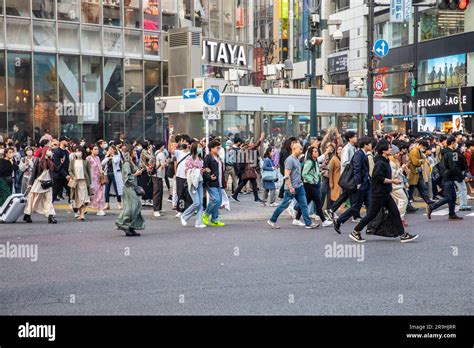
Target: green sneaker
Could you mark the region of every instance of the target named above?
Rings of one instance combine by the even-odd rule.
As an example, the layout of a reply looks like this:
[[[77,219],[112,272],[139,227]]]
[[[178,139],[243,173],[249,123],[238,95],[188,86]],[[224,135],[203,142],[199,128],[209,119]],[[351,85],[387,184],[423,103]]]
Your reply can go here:
[[[224,223],[219,221],[214,221],[216,222],[211,222],[211,226],[214,227],[224,227],[225,225]]]
[[[203,224],[208,225],[209,225],[209,216],[205,213],[203,213],[202,218],[202,220]]]

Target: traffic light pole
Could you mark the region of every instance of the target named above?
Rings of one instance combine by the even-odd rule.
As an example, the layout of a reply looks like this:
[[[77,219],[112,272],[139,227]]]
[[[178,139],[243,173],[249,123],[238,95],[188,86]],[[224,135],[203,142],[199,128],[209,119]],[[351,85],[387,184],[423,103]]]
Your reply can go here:
[[[310,45],[311,74],[310,79],[310,137],[317,137],[318,122],[317,117],[317,96],[316,73],[316,55],[317,45]],[[310,32],[309,41],[313,37],[317,36],[318,32],[318,28],[319,24],[312,25],[312,15],[317,14],[313,10],[308,21]]]
[[[374,83],[373,58],[374,34],[373,24],[374,20],[374,0],[367,0],[368,10],[367,33],[368,44],[367,45],[367,67],[368,71],[367,78],[367,94],[368,104],[366,124],[368,136],[373,136],[374,132],[373,127],[373,119],[374,97]]]
[[[414,57],[413,74],[415,81],[415,92],[412,101],[413,105],[412,109],[411,126],[411,131],[414,136],[417,136],[418,132],[418,120],[414,118],[417,117],[418,113],[417,97],[418,91],[418,65],[419,63],[418,58],[419,26],[419,22],[420,20],[419,15],[419,11],[418,6],[414,6]]]

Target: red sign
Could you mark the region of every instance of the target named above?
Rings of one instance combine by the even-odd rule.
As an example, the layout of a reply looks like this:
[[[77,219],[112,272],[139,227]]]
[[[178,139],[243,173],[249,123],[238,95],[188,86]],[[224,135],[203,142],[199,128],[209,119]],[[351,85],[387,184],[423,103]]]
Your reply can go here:
[[[383,119],[383,115],[381,114],[377,114],[379,115],[374,115],[375,120],[378,121],[382,121]]]
[[[378,78],[378,79],[375,80],[374,85],[376,91],[378,92],[382,92],[384,89],[384,84],[383,80]]]

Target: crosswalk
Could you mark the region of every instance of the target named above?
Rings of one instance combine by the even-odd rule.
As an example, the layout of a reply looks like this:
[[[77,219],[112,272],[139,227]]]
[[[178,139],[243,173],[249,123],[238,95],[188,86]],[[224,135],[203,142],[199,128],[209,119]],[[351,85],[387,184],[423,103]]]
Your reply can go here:
[[[442,209],[433,211],[431,215],[434,216],[448,216],[449,214],[449,208],[446,208]],[[469,214],[465,215],[464,216],[465,217],[474,217],[474,212],[470,212]],[[455,211],[461,216],[463,216],[462,214],[464,212],[459,212],[459,207],[456,207]],[[428,214],[424,213],[425,216]]]

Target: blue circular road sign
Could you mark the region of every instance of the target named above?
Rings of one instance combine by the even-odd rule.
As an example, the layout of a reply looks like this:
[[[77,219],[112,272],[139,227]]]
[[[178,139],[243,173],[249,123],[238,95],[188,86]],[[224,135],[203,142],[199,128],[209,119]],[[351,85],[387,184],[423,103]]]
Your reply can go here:
[[[213,106],[219,103],[221,97],[219,91],[213,88],[210,88],[204,91],[203,99],[204,103],[210,106]]]
[[[389,49],[389,45],[387,41],[382,39],[380,39],[375,42],[374,47],[373,49],[375,54],[380,57],[384,57],[388,54],[390,47]]]

